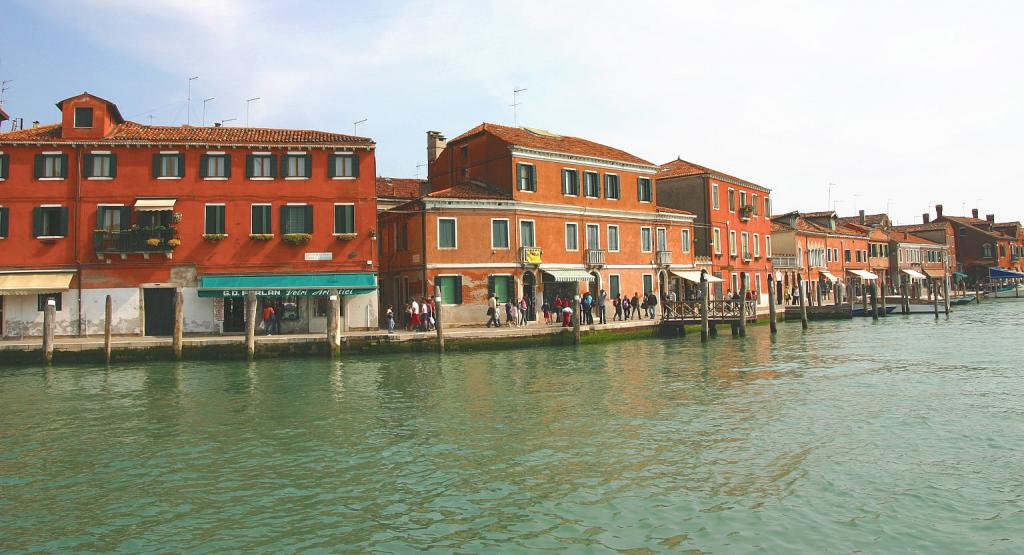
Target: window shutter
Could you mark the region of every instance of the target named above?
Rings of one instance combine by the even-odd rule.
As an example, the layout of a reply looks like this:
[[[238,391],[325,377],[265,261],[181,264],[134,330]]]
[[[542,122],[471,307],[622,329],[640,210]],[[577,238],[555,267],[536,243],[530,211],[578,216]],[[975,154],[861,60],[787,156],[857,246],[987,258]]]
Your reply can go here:
[[[38,237],[42,236],[43,232],[43,227],[42,208],[37,207],[33,209],[33,236]]]
[[[59,210],[59,215],[58,224],[57,235],[64,237],[66,237],[68,232],[68,207],[61,207]]]
[[[182,153],[177,154],[178,160],[178,177],[185,177],[185,155],[186,154]]]
[[[287,234],[291,232],[289,228],[288,221],[288,211],[290,207],[286,205],[280,206],[280,228],[282,234]]]
[[[224,175],[227,179],[231,177],[231,156],[232,155],[228,154],[223,155],[224,161]]]
[[[335,154],[329,154],[328,157],[328,162],[327,167],[328,173],[328,177],[331,178],[337,177],[336,166],[339,156]]]
[[[304,220],[305,226],[304,233],[313,233],[313,205],[306,205],[302,208],[304,208],[305,216]]]
[[[352,176],[358,178],[360,174],[359,173],[359,167],[360,157],[357,152],[352,152]]]
[[[270,155],[270,161],[269,165],[270,173],[270,177],[277,177],[276,155]]]
[[[68,168],[68,154],[60,154],[60,163],[61,165],[60,170],[59,177],[66,177],[69,175]]]
[[[638,200],[642,200],[643,198],[642,183],[642,178],[637,178],[637,196]]]
[[[152,177],[156,178],[161,176],[161,162],[162,158],[160,154],[158,153],[153,155],[152,166]]]
[[[9,208],[5,207],[0,207],[0,237],[8,237],[9,229]]]
[[[94,156],[91,154],[84,154],[82,159],[83,161],[82,172],[82,177],[89,178],[87,177],[92,177],[92,165]]]
[[[43,177],[44,158],[43,154],[36,154],[34,161],[34,176],[36,179]]]
[[[312,177],[312,155],[313,154],[309,153],[305,155],[306,162],[305,165],[305,173],[303,177]]]
[[[495,284],[496,276],[488,276],[488,297],[492,296],[496,290]]]
[[[288,169],[287,167],[288,155],[284,154],[280,156],[280,177],[289,177]],[[272,163],[273,166],[273,160]]]
[[[561,173],[562,173],[562,191],[563,195],[569,194],[568,185],[568,170],[563,169]]]
[[[119,208],[120,212],[120,230],[128,230],[131,226],[131,220],[132,208],[129,206],[123,206]]]
[[[200,161],[199,174],[202,179],[208,177],[208,165],[209,155],[203,154],[200,157]]]
[[[0,154],[0,179],[6,179],[9,175],[9,154]]]
[[[116,154],[109,155],[110,163],[110,177],[116,177],[117,173],[117,158]]]
[[[454,280],[455,298],[455,304],[462,304],[463,300],[462,291],[462,276],[456,276]]]
[[[273,233],[272,222],[272,208],[267,205],[262,213],[264,218],[265,229],[265,233]]]
[[[342,225],[344,217],[344,205],[334,205],[334,233],[344,233],[344,226]]]
[[[255,161],[255,156],[251,154],[247,154],[245,160],[246,160],[245,165],[245,174],[246,178],[253,178],[253,169]]]

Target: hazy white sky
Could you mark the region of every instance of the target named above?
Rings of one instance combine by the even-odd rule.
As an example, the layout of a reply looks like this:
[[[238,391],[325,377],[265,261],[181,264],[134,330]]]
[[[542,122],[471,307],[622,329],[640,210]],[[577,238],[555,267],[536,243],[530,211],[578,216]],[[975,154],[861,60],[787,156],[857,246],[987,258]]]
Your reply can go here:
[[[211,97],[206,121],[245,117],[245,98],[260,97],[251,114],[252,125],[326,129],[351,133],[353,120],[368,119],[358,130],[378,141],[378,174],[411,178],[425,159],[425,131],[432,128],[453,136],[483,121],[512,124],[512,89],[523,86],[518,123],[586,137],[661,163],[678,156],[772,187],[776,211],[826,209],[829,186],[840,214],[887,209],[902,223],[914,223],[937,202],[952,214],[976,207],[1002,221],[1024,219],[1020,153],[1024,144],[1024,33],[1024,2],[480,2],[279,2],[91,1],[74,10],[61,0],[33,0],[5,7],[5,33],[0,36],[0,79],[14,79],[4,98],[7,111],[28,120],[55,121],[54,102],[86,89],[117,103],[126,117],[144,123],[185,123],[186,78],[194,74],[192,119],[200,121],[203,98]]]

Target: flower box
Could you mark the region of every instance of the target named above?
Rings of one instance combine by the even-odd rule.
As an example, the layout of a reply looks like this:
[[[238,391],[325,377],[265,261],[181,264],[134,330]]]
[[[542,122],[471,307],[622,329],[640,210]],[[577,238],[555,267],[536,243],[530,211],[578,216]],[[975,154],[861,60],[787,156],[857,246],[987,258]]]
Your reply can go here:
[[[167,241],[167,245],[173,249],[179,247],[181,243],[180,239],[174,238]]]
[[[304,245],[308,243],[311,239],[311,234],[305,233],[288,233],[282,235],[282,240],[287,243],[293,245]]]
[[[338,240],[352,240],[358,237],[358,233],[336,233],[332,235]]]
[[[250,234],[249,237],[251,240],[260,241],[268,241],[272,240],[275,236],[274,234]]]
[[[202,237],[205,240],[209,242],[217,242],[222,240],[226,238],[228,234],[203,234]]]
[[[161,239],[156,237],[153,237],[146,240],[146,244],[152,247],[156,247],[160,245],[161,243]]]

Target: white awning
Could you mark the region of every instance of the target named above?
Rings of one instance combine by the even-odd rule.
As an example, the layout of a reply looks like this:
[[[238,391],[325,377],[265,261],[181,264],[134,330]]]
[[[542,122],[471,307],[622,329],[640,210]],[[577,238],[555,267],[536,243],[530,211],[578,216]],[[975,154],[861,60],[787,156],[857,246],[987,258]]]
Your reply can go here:
[[[671,271],[670,273],[675,276],[694,283],[700,283],[701,271]],[[724,281],[710,273],[706,273],[706,281],[709,283],[716,283]]]
[[[901,271],[907,275],[912,278],[919,279],[927,279],[927,276],[921,273],[911,269],[901,269]]]
[[[69,289],[74,273],[55,272],[51,273],[24,273],[4,274],[0,275],[0,295],[29,295],[61,292]]]
[[[929,277],[935,279],[939,279],[944,278],[944,273],[938,270],[932,269],[924,269],[924,273]]]
[[[823,276],[830,282],[834,283],[839,280],[838,279],[837,277],[832,274],[829,271],[823,270],[819,272]]]
[[[594,281],[595,277],[584,270],[573,270],[575,269],[564,270],[544,269],[543,271],[555,278],[555,282],[567,282],[590,281]]]
[[[863,270],[851,269],[849,272],[865,280],[875,280],[879,277],[874,273]]]
[[[136,211],[173,211],[176,199],[137,199],[134,207]]]

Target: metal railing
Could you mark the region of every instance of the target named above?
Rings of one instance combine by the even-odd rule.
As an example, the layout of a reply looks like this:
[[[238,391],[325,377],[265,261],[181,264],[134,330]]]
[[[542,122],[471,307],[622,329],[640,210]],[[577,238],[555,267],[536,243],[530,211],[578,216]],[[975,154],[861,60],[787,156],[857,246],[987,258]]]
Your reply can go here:
[[[772,263],[775,268],[782,269],[797,269],[800,267],[797,261],[797,257],[794,255],[772,255]]]
[[[585,254],[586,256],[586,264],[589,266],[601,266],[605,265],[605,259],[606,251],[599,249],[587,249]]]
[[[668,266],[672,264],[673,260],[673,255],[672,251],[662,250],[658,250],[655,254],[656,265],[661,266]]]
[[[126,230],[94,230],[94,249],[97,254],[111,254],[169,252],[175,248],[167,243],[174,238],[174,232],[170,229],[155,230],[149,229],[130,229]]]
[[[708,301],[708,318],[712,321],[735,320],[740,318],[740,302],[746,302],[746,319],[756,319],[756,301],[722,300]],[[668,300],[662,304],[662,320],[681,320],[688,321],[701,320],[702,302],[694,300],[672,302]]]
[[[542,249],[538,247],[520,247],[519,252],[519,262],[522,264],[541,264]]]

